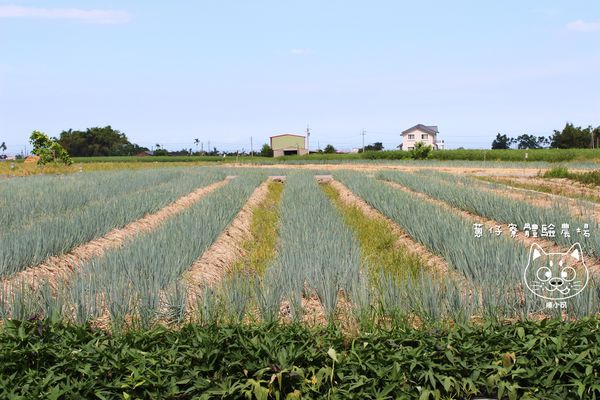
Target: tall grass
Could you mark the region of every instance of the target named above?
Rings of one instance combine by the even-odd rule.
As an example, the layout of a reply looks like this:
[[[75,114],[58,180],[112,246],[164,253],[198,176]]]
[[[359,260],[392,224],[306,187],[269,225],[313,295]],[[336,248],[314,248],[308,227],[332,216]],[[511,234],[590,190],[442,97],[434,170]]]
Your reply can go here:
[[[426,268],[425,262],[420,257],[408,252],[406,248],[397,246],[398,238],[386,221],[369,217],[357,206],[348,205],[341,200],[340,193],[329,184],[320,185],[325,194],[330,198],[344,218],[345,222],[351,227],[359,242],[362,250],[363,259],[375,281],[379,278],[381,273],[393,277],[397,280],[401,280],[410,276],[415,276]]]
[[[560,232],[562,223],[568,223],[571,228],[571,234],[576,236],[575,229],[582,228],[587,223],[592,232],[598,232],[599,226],[593,216],[588,219],[573,216],[566,205],[556,202],[549,208],[536,206],[525,201],[515,199],[480,189],[480,183],[472,179],[446,173],[427,171],[414,174],[410,173],[384,172],[377,174],[379,178],[399,183],[419,192],[425,193],[463,210],[507,224],[516,223],[521,230],[526,223],[533,224],[554,224],[557,230],[555,237],[547,239],[567,247],[572,244],[573,238],[562,236]],[[589,253],[596,256],[600,255],[600,235],[592,235],[588,238],[578,234],[577,239]]]
[[[266,176],[260,172],[247,174],[233,180],[227,185],[209,194],[153,231],[139,235],[129,241],[122,247],[108,251],[105,255],[82,266],[74,278],[72,289],[73,302],[79,304],[90,304],[103,303],[108,310],[113,321],[118,322],[131,315],[145,325],[155,320],[162,307],[161,293],[175,290],[181,274],[199,258],[233,219],[247,200],[252,192]],[[93,318],[99,316],[92,313],[85,318]]]
[[[357,173],[340,172],[335,176],[371,205],[396,222],[416,240],[424,245],[432,252],[445,258],[451,267],[463,274],[471,283],[467,290],[455,287],[423,278],[422,284],[406,281],[411,287],[395,287],[391,284],[384,288],[381,295],[385,307],[386,302],[394,307],[408,308],[437,319],[441,316],[431,310],[431,305],[438,303],[445,316],[466,318],[475,313],[493,319],[526,317],[530,312],[543,312],[543,305],[540,299],[519,289],[523,271],[527,263],[527,249],[514,240],[504,237],[490,237],[474,238],[472,223],[433,204],[423,201],[408,193],[392,188],[384,183]],[[581,299],[591,314],[598,310],[598,299],[593,288],[589,299]],[[570,304],[569,312],[575,314],[574,305]],[[412,296],[401,296],[409,292]]]
[[[290,174],[286,181],[281,206],[281,221],[278,254],[264,279],[265,286],[270,288],[283,285],[287,286],[282,292],[288,293],[290,303],[297,304],[299,295],[307,290],[306,296],[315,294],[323,306],[327,317],[331,318],[335,312],[340,290],[349,291],[359,272],[361,262],[360,247],[354,235],[344,223],[342,218],[320,189],[313,176],[308,174]]]
[[[178,169],[155,171],[121,171],[106,173],[105,172],[52,176],[36,176],[27,178],[7,180],[0,188],[0,205],[8,208],[10,212],[0,213],[0,224],[3,232],[15,226],[19,229],[24,225],[30,224],[38,218],[59,213],[66,213],[90,205],[97,205],[117,196],[134,192],[143,189],[153,190],[157,185],[181,178],[184,174],[184,170]]]
[[[124,225],[149,213],[154,212],[193,190],[224,178],[225,171],[190,169],[177,171],[159,170],[130,173],[123,172],[119,173],[84,174],[68,176],[23,178],[9,181],[10,189],[0,191],[2,202],[2,217],[7,227],[0,232],[0,276],[9,276],[29,266],[38,264],[50,256],[67,252],[79,245],[101,236],[113,229]]]

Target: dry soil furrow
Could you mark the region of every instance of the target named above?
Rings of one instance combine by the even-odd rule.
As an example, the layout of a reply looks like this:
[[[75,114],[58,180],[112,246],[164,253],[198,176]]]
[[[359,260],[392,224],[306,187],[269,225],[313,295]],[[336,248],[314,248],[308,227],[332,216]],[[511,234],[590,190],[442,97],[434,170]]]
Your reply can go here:
[[[410,253],[418,257],[423,260],[431,271],[439,274],[448,275],[457,283],[463,282],[466,278],[449,266],[445,259],[432,253],[424,246],[417,242],[409,235],[396,223],[371,206],[340,182],[334,180],[329,183],[337,190],[340,195],[340,199],[348,205],[358,207],[364,214],[373,219],[385,221],[395,234],[397,238],[396,242],[397,246],[404,248]]]
[[[221,235],[217,239],[204,253],[184,274],[184,278],[188,284],[192,297],[200,289],[207,285],[214,286],[219,282],[226,273],[230,272],[235,262],[245,255],[242,248],[243,241],[247,239],[250,233],[253,211],[259,204],[265,200],[268,194],[268,181],[265,181],[256,189],[234,219]]]
[[[462,217],[475,223],[482,223],[485,229],[492,229],[497,226],[501,226],[505,228],[507,224],[503,223],[469,212],[457,208],[441,200],[436,199],[424,193],[415,191],[395,182],[387,181],[382,181],[397,189],[402,190],[424,200],[437,205],[446,210]],[[514,238],[525,246],[529,247],[534,243],[539,244],[547,253],[554,252],[558,253],[567,251],[567,249],[551,241],[541,238],[526,237],[521,232]],[[587,257],[586,264],[590,272],[595,274],[600,273],[600,259]]]
[[[10,285],[23,283],[34,284],[42,280],[47,280],[53,287],[62,278],[66,278],[69,274],[78,268],[81,264],[101,255],[108,250],[122,245],[128,239],[140,233],[150,231],[156,228],[160,223],[184,210],[199,200],[207,194],[226,184],[228,180],[223,180],[198,189],[180,198],[156,212],[128,224],[122,228],[114,229],[102,237],[79,246],[66,254],[50,257],[40,264],[26,269],[3,281],[5,287]]]

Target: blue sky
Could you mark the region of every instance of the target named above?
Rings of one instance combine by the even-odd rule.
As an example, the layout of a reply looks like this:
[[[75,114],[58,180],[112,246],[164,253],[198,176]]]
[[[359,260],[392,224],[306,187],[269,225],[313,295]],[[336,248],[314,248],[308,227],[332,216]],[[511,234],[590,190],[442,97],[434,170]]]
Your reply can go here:
[[[399,145],[401,131],[418,123],[437,125],[448,147],[488,148],[496,133],[548,135],[569,121],[579,125],[600,125],[600,3],[595,1],[410,1],[151,1],[0,0],[0,141],[5,141],[13,153],[19,152],[34,128],[55,136],[63,129],[110,125],[126,133],[133,142],[149,146],[158,143],[172,149],[193,148],[193,137],[222,149],[249,149],[251,136],[257,149],[270,135],[303,132],[308,122],[312,129],[311,148],[329,143],[343,149],[361,146],[361,129],[367,129],[366,142],[382,141],[387,149]]]

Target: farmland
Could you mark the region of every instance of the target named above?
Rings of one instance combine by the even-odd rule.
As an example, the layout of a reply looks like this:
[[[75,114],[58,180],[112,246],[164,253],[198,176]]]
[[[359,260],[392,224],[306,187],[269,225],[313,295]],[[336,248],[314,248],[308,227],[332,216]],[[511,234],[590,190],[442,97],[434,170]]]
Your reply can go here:
[[[0,312],[4,321],[0,333],[0,357],[3,363],[1,398],[75,397],[122,398],[322,398],[469,398],[476,396],[526,398],[597,398],[600,394],[597,343],[600,339],[599,310],[600,234],[597,204],[585,204],[593,213],[581,213],[567,205],[568,196],[528,188],[541,197],[517,196],[508,185],[511,179],[524,179],[519,167],[501,172],[482,166],[431,168],[431,160],[392,168],[375,162],[359,169],[346,165],[197,165],[105,170],[6,178],[0,181]],[[549,301],[526,288],[527,270],[537,245],[547,253],[569,257],[576,242],[581,247],[571,270],[584,274],[583,258],[590,275],[582,292],[563,302]],[[554,225],[556,234],[525,233],[530,224]],[[552,182],[569,193],[570,183],[564,180]],[[513,223],[519,232],[508,231]]]

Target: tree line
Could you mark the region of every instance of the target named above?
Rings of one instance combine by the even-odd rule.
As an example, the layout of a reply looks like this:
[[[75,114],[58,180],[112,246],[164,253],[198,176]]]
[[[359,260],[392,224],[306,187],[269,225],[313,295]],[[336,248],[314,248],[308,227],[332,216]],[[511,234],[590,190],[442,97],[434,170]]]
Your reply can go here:
[[[109,126],[88,128],[84,131],[71,129],[61,132],[58,138],[52,138],[73,157],[112,156],[129,156],[147,152],[148,148],[132,143],[124,133]],[[522,134],[516,137],[509,137],[505,134],[498,133],[492,143],[492,149],[509,149],[515,147],[519,149],[536,149],[549,147],[562,149],[577,148],[600,148],[600,126],[594,128],[590,126],[583,128],[568,122],[562,130],[554,130],[553,134],[547,137],[527,134]],[[200,152],[198,148],[201,143],[199,139],[192,139],[196,149],[194,153],[191,148],[173,152],[166,151],[160,144],[156,144],[153,155],[209,155],[213,156],[222,155],[249,155],[248,151],[234,152],[221,152],[214,147],[205,151],[203,144]],[[264,144],[260,150],[255,155],[266,157],[271,157],[274,153],[268,144]],[[365,151],[383,151],[383,145],[380,141],[365,146]],[[336,149],[329,144],[319,153],[335,153]],[[7,150],[6,142],[0,141],[0,153]]]
[[[515,145],[519,149],[537,149],[549,147],[562,149],[577,148],[596,148],[600,147],[600,126],[593,128],[591,125],[586,128],[578,127],[571,123],[567,123],[561,131],[555,129],[551,136],[546,137],[527,134],[523,134],[516,137],[509,137],[505,134],[498,133],[491,146],[492,149],[508,149]]]

